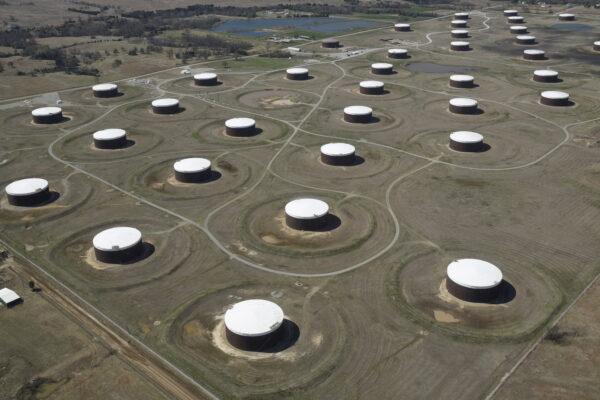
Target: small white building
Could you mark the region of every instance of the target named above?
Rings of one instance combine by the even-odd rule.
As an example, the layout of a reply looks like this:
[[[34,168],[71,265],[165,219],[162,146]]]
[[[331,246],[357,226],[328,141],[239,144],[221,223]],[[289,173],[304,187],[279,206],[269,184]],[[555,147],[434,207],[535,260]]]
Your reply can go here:
[[[8,307],[11,307],[22,302],[22,299],[17,293],[10,289],[6,288],[2,288],[1,290],[0,288],[0,301]]]

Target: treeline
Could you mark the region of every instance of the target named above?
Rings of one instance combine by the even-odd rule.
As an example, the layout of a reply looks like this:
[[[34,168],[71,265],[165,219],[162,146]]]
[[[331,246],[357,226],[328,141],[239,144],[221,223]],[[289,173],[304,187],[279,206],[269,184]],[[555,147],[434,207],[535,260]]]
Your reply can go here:
[[[32,46],[24,49],[23,55],[28,56],[32,59],[41,60],[47,60],[54,61],[55,64],[53,68],[47,68],[43,70],[38,70],[38,72],[57,72],[62,71],[70,74],[89,75],[98,76],[99,72],[97,69],[81,65],[80,58],[88,65],[94,61],[103,58],[99,52],[90,52],[68,51],[64,49],[51,48],[47,46]]]
[[[12,29],[0,32],[0,46],[5,47],[11,47],[17,49],[22,49],[28,46],[35,44],[35,39],[30,31],[28,30],[17,27]]]
[[[203,18],[189,19],[170,19],[159,17],[155,17],[142,20],[117,17],[96,17],[85,20],[70,20],[58,26],[47,26],[35,28],[34,32],[37,37],[91,36],[122,36],[126,38],[133,37],[147,37],[159,34],[167,30],[198,29],[209,29],[221,20],[213,16]]]
[[[371,14],[388,13],[416,17],[434,17],[435,13],[422,11],[410,5],[388,1],[379,1],[375,3],[365,4],[351,0],[341,5],[317,4],[312,3],[294,4],[282,4],[271,7],[240,7],[228,6],[220,7],[212,5],[196,5],[165,10],[145,11],[136,11],[124,13],[122,17],[112,16],[96,16],[85,19],[69,20],[58,26],[43,26],[26,29],[18,28],[0,32],[0,46],[7,46],[20,49],[30,46],[35,42],[34,37],[97,36],[148,37],[156,36],[167,30],[178,30],[195,29],[208,30],[221,21],[218,17],[204,14],[217,14],[244,17],[254,17],[258,11],[271,10],[289,10],[297,12],[309,12],[314,15],[325,16],[332,14],[341,14],[358,13]],[[77,2],[83,5],[92,5],[93,3]]]
[[[184,32],[177,38],[168,38],[152,37],[148,39],[151,44],[156,46],[194,49],[203,48],[201,56],[205,56],[207,49],[213,55],[225,55],[229,54],[244,55],[252,48],[252,44],[241,40],[233,41],[225,40],[218,36],[209,34],[205,35],[200,35]],[[200,56],[194,52],[193,50],[191,56]],[[187,51],[189,56],[190,51]]]
[[[574,5],[578,5],[586,7],[592,7],[599,8],[596,6],[600,3],[595,0],[545,0],[544,3],[551,6],[554,5],[568,5],[566,4]],[[537,0],[511,0],[511,3],[515,4],[532,5],[536,5],[540,2]]]
[[[435,16],[434,12],[422,11],[409,4],[393,1],[361,2],[352,0],[340,5],[320,4],[313,3],[295,4],[281,4],[276,7],[282,9],[287,9],[298,12],[310,12],[316,15],[323,16],[327,16],[335,14],[350,14],[354,13],[367,14],[392,14],[419,17],[430,17]],[[423,0],[422,3],[427,3],[427,0]]]
[[[247,7],[225,6],[203,5],[199,4],[185,7],[180,7],[169,9],[146,11],[140,10],[123,13],[123,17],[144,20],[150,19],[158,17],[165,18],[186,18],[204,15],[219,15],[239,17],[246,17],[251,18],[256,17],[256,12],[272,8],[270,7]]]
[[[600,3],[596,0],[545,0],[546,8],[551,8],[555,5],[574,5],[583,6],[588,8],[592,7],[596,8],[600,8]],[[518,4],[524,6],[533,6],[538,5],[539,1],[537,0],[510,0],[510,2],[514,4]],[[492,0],[495,1],[502,1],[500,0]]]
[[[265,11],[272,11],[279,12],[287,10],[298,12],[310,13],[314,16],[321,16],[325,17],[334,14],[350,14],[355,13],[378,14],[392,14],[428,17],[434,16],[434,13],[416,10],[413,5],[391,1],[383,1],[364,3],[355,0],[351,0],[339,5],[310,3],[292,4],[281,4],[270,6],[256,6],[246,7],[203,5],[199,4],[170,9],[147,11],[133,11],[122,14],[123,16],[143,21],[157,17],[166,18],[186,18],[211,14],[239,17],[246,17],[251,18],[256,17],[257,13]],[[446,0],[423,0],[422,3],[448,2]]]
[[[100,4],[92,3],[84,1],[72,1],[74,0],[70,1],[74,4],[75,4],[87,7],[96,8],[100,10],[101,11],[105,11],[111,8],[110,6]]]
[[[83,9],[69,8],[66,10],[73,12],[90,15],[94,15],[94,16],[99,14],[103,11],[99,10],[93,10]]]
[[[54,67],[36,71],[37,72],[48,72],[63,71],[69,73],[92,75],[98,75],[100,71],[88,65],[104,57],[98,52],[83,52],[76,49],[66,49],[72,46],[51,47],[37,43],[35,38],[75,36],[115,36],[147,38],[148,47],[139,49],[139,53],[163,53],[163,46],[182,49],[176,52],[171,49],[167,49],[167,56],[185,61],[194,58],[206,58],[216,55],[246,55],[252,47],[250,43],[239,40],[227,40],[215,35],[197,35],[189,33],[188,29],[209,29],[221,20],[213,16],[189,19],[155,17],[140,20],[116,17],[94,17],[87,20],[70,20],[58,26],[44,26],[26,29],[17,27],[0,32],[0,46],[12,47],[21,55],[32,59],[54,61]],[[183,34],[175,38],[160,38],[160,34],[167,30],[184,30]],[[138,54],[138,48],[127,50],[127,55],[134,56]],[[5,54],[11,56],[16,54]]]
[[[435,14],[409,4],[386,0],[366,3],[355,0],[346,0],[344,4],[338,5],[307,3],[299,4],[282,4],[266,7],[253,6],[247,7],[203,5],[193,5],[164,10],[127,12],[120,16],[94,15],[96,9],[104,11],[109,8],[84,1],[73,1],[77,6],[73,8],[91,16],[87,18],[71,19],[57,26],[40,26],[29,28],[14,27],[8,30],[0,32],[0,46],[11,47],[21,54],[37,60],[51,60],[55,62],[55,67],[48,70],[95,75],[100,72],[88,66],[103,57],[99,52],[82,52],[74,49],[52,48],[37,43],[36,38],[56,37],[107,36],[115,36],[127,38],[142,38],[147,40],[148,46],[144,49],[140,47],[139,53],[163,52],[163,47],[167,47],[166,53],[169,58],[177,58],[185,61],[191,58],[207,58],[211,56],[230,55],[246,55],[252,47],[251,43],[240,40],[233,40],[210,34],[202,35],[190,33],[191,29],[208,30],[221,21],[215,14],[236,17],[256,17],[258,12],[270,10],[275,12],[289,10],[291,14],[301,15],[305,12],[315,16],[328,16],[332,14],[349,14],[353,13],[372,14],[394,14],[415,17],[433,17]],[[185,31],[177,37],[160,37],[163,32],[172,30]],[[131,56],[139,54],[137,49],[127,49],[127,54]],[[429,3],[443,0],[422,0],[422,3]]]

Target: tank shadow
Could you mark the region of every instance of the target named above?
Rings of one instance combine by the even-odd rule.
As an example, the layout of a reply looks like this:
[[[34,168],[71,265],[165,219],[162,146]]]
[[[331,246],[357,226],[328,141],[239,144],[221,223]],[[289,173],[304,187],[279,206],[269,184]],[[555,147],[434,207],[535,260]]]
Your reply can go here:
[[[129,265],[142,261],[147,258],[149,258],[155,251],[155,246],[152,244],[148,242],[143,242],[142,245],[142,250],[138,256],[134,258],[128,260],[124,262],[119,263],[117,264],[125,265]]]
[[[474,152],[479,153],[483,153],[488,151],[492,148],[491,147],[490,145],[486,143],[482,143],[480,147]]]
[[[298,340],[300,336],[300,330],[297,324],[292,321],[288,319],[284,319],[280,327],[281,333],[276,341],[271,343],[267,341],[264,345],[264,347],[259,348],[256,352],[267,353],[274,353],[283,351],[293,346]]]
[[[304,231],[311,232],[324,232],[331,231],[341,226],[341,219],[333,214],[329,213],[323,217],[323,223],[318,226],[313,228],[303,229]]]
[[[355,155],[350,163],[349,163],[344,166],[357,166],[363,164],[365,161],[366,160],[362,157],[358,155]]]
[[[195,86],[200,88],[205,87],[212,87],[219,86],[223,85],[223,82],[219,81],[216,82],[211,84],[207,84],[201,85],[195,84]]]
[[[505,304],[511,302],[516,296],[516,289],[512,284],[507,281],[503,279],[499,286],[498,292],[498,296],[494,299],[488,302],[491,304]]]

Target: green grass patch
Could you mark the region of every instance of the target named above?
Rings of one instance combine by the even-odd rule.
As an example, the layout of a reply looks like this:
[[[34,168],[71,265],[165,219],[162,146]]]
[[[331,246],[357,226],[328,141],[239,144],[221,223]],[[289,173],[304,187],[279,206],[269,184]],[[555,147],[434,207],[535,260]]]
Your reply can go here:
[[[304,36],[314,40],[320,39],[328,37],[332,35],[331,33],[311,31],[312,30],[298,29],[294,29],[290,30],[286,30],[284,31],[287,36],[293,37]],[[295,44],[289,44],[292,46]]]
[[[372,19],[388,21],[393,21],[397,20],[401,17],[400,16],[396,14],[379,14],[359,13],[355,13],[350,16],[347,17],[351,18]]]
[[[298,61],[294,59],[290,60],[286,58],[255,57],[254,57],[253,57],[229,61],[227,62],[229,67],[237,69],[240,68],[267,69],[267,70],[274,69],[280,69],[288,67],[294,65],[298,63]]]

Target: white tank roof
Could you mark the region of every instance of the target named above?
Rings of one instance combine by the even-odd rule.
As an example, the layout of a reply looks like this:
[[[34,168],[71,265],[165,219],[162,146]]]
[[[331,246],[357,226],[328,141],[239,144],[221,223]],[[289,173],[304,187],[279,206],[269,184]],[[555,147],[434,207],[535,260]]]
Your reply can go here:
[[[452,105],[458,107],[474,107],[478,105],[478,103],[476,100],[468,98],[453,98],[448,102]]]
[[[563,17],[567,18],[570,17],[574,17],[575,15],[571,13],[561,13],[560,12],[559,17]]]
[[[56,115],[61,113],[62,109],[59,107],[54,107],[50,106],[52,107],[44,107],[35,109],[31,112],[32,116],[40,117]]]
[[[470,75],[459,74],[455,74],[450,76],[450,80],[458,82],[470,82],[474,80],[474,77]]]
[[[541,55],[545,54],[545,51],[537,49],[526,49],[525,51],[524,49],[524,54],[533,55]]]
[[[122,129],[110,128],[112,129],[106,129],[98,131],[96,131],[93,135],[93,139],[98,140],[113,140],[121,138],[125,136],[126,136],[126,131]]]
[[[102,84],[98,84],[93,86],[92,89],[94,91],[99,91],[99,92],[116,90],[118,87],[116,84],[112,83],[104,83]]]
[[[388,54],[405,54],[409,52],[405,49],[398,48],[388,49]]]
[[[564,100],[569,98],[569,94],[565,92],[559,91],[545,91],[541,93],[541,96],[548,99],[557,100]]]
[[[558,76],[558,72],[553,70],[545,69],[541,70],[536,70],[534,71],[534,75],[538,76],[547,77],[554,77]]]
[[[130,248],[138,244],[142,238],[142,234],[138,229],[130,227],[113,227],[100,232],[93,237],[93,244],[94,248],[104,251],[118,251]]]
[[[593,44],[597,46],[600,46],[600,41],[595,41]]]
[[[163,99],[158,99],[151,102],[153,103],[151,103],[153,107],[171,107],[176,106],[179,104],[179,100],[172,98],[161,98]]]
[[[512,9],[508,9],[503,11],[505,12],[503,13],[516,13],[519,11]]]
[[[10,289],[6,288],[2,288],[1,290],[0,288],[0,299],[3,303],[8,304],[18,300],[22,298],[17,294],[17,293]]]
[[[299,67],[294,67],[286,70],[286,73],[293,75],[299,75],[306,74],[309,72],[307,68]]]
[[[373,63],[371,66],[372,68],[377,69],[388,69],[393,68],[393,65],[388,63]]]
[[[450,134],[450,139],[455,142],[467,144],[479,143],[483,142],[483,136],[479,133],[468,131],[457,131]]]
[[[488,289],[496,287],[502,282],[503,276],[499,268],[488,262],[476,259],[458,259],[449,264],[447,268],[447,277],[458,285],[472,289]]]
[[[529,35],[518,35],[515,37],[519,40],[535,40],[536,38],[535,36]]]
[[[451,33],[454,34],[468,34],[469,32],[468,30],[462,29],[454,29],[456,30],[451,30]]]
[[[345,143],[329,143],[321,146],[320,152],[325,155],[335,157],[347,156],[351,155],[355,153],[355,146]]]
[[[467,23],[467,21],[463,20],[452,20],[451,23],[453,25],[462,25]]]
[[[372,114],[373,109],[369,108],[371,107],[355,105],[357,106],[349,106],[344,108],[344,113],[350,115],[367,115]]]
[[[394,26],[400,28],[406,27],[410,27],[411,25],[407,23],[395,23]]]
[[[202,73],[196,74],[192,77],[196,80],[211,80],[217,78],[217,74],[212,72],[206,72]]]
[[[367,88],[379,88],[384,87],[384,83],[380,81],[372,80],[369,80],[365,81],[361,81],[359,84],[360,87]]]
[[[288,202],[285,207],[285,213],[292,218],[308,220],[322,217],[329,212],[329,207],[327,203],[321,200],[312,198],[301,198]]]
[[[47,189],[49,185],[47,180],[39,178],[28,178],[15,181],[6,186],[5,190],[8,195],[15,196],[29,196]]]
[[[510,26],[510,30],[527,30],[527,27],[522,25],[512,25],[514,26]]]
[[[468,46],[471,44],[467,41],[452,41],[451,44],[451,46]]]
[[[455,18],[456,17],[460,17],[469,16],[469,13],[467,12],[458,12],[454,13]]]
[[[224,323],[228,330],[240,336],[255,337],[270,334],[279,328],[283,322],[284,316],[283,310],[276,304],[267,300],[257,299],[252,299],[239,302],[226,311],[224,318]]]
[[[509,16],[508,19],[510,21],[521,21],[525,19],[521,16]]]
[[[195,173],[205,171],[211,167],[211,161],[207,159],[203,158],[186,158],[181,160],[176,161],[173,166],[174,170],[181,173]]]
[[[255,120],[250,118],[243,117],[240,117],[236,118],[229,119],[225,122],[225,126],[232,129],[244,129],[249,128],[255,126]]]

